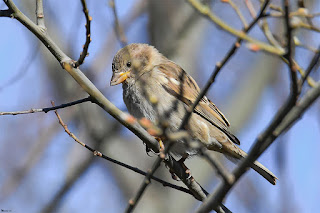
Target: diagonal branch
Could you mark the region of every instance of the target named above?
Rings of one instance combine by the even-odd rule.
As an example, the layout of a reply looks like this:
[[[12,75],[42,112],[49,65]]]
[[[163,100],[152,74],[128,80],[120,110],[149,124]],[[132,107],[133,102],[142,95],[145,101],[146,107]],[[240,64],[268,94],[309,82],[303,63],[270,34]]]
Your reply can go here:
[[[305,70],[305,74],[302,78],[301,80],[300,87],[302,87],[304,83],[307,79],[310,74],[315,66],[319,63],[320,55],[320,46],[319,46],[317,51],[309,64],[308,68]]]
[[[58,119],[59,123],[64,129],[67,134],[79,144],[87,149],[92,152],[94,156],[97,156],[102,158],[115,164],[133,171],[139,174],[147,176],[147,172],[145,172],[137,168],[116,160],[107,156],[103,154],[99,151],[92,148],[78,139],[68,128],[66,124],[63,121],[61,117],[58,113],[56,109],[54,111]],[[192,195],[192,193],[188,189],[172,184],[161,179],[153,176],[151,174],[150,178],[160,183],[164,186],[167,186],[172,188],[189,194]],[[52,106],[55,107],[54,103],[55,102],[51,101]]]
[[[280,122],[272,133],[272,134],[262,140],[261,136],[257,139],[254,145],[250,151],[248,155],[238,166],[233,173],[235,178],[235,182],[245,173],[249,165],[260,156],[260,152],[265,150],[268,147],[264,147],[264,150],[261,150],[261,143],[270,144],[279,136],[287,130],[297,121],[301,118],[306,111],[320,96],[320,82],[318,82],[315,87],[309,90],[304,96],[287,114]],[[233,186],[228,184],[224,182],[224,183],[220,185],[215,192],[209,196],[207,200],[203,202],[203,203],[197,211],[198,212],[208,212],[214,206],[218,205],[221,199],[223,199],[232,187]]]
[[[218,63],[217,64],[212,74],[204,87],[193,104],[188,111],[188,112],[184,117],[182,122],[181,127],[183,127],[187,124],[192,113],[200,101],[205,95],[208,91],[211,86],[215,81],[216,76],[217,76],[220,71],[227,63],[236,52],[240,46],[241,42],[242,44],[243,39],[239,37],[237,40],[230,49],[222,61]],[[264,16],[264,13],[269,2],[269,0],[266,0],[262,7],[260,12],[256,18],[252,21],[248,27],[243,30],[244,34],[245,33],[249,32],[258,21],[260,19]]]
[[[237,30],[228,25],[220,19],[211,11],[209,7],[204,5],[197,0],[187,0],[193,8],[199,12],[202,15],[207,18],[215,24],[227,32],[237,37],[247,41],[257,46],[262,50],[273,54],[280,55],[282,55],[286,52],[280,47],[272,46],[263,42],[257,40],[249,36],[245,33],[242,31]]]
[[[107,99],[104,96],[84,74],[78,68],[73,66],[74,61],[63,52],[51,38],[48,34],[43,33],[37,25],[35,24],[20,11],[13,2],[12,0],[4,0],[5,3],[12,12],[12,17],[16,19],[33,33],[46,46],[51,53],[58,61],[61,65],[75,80],[94,100],[94,102],[116,119],[120,123],[126,127],[141,139],[152,150],[157,153],[159,152],[159,146],[157,141],[140,126],[137,122],[129,123],[127,119],[130,117],[125,113],[124,113],[115,106]],[[173,159],[169,159],[168,162],[164,162],[176,173],[184,169]],[[195,197],[201,197],[203,201],[205,197],[198,193],[198,190],[193,190],[192,186],[193,187],[202,187],[195,181],[193,182],[197,184],[191,184],[187,185]]]
[[[291,65],[290,69],[291,85],[291,91],[289,96],[286,102],[277,113],[272,121],[268,127],[256,140],[247,157],[243,159],[237,168],[233,172],[235,179],[235,184],[238,180],[247,170],[254,161],[266,150],[279,135],[275,135],[275,130],[279,127],[281,123],[287,116],[290,112],[296,106],[296,102],[298,97],[298,91],[296,73]],[[202,204],[198,210],[200,212],[204,212],[208,211],[213,207],[217,206],[224,198],[233,186],[234,184],[230,184],[224,181],[217,189],[215,193],[211,194],[207,200]],[[289,21],[286,21],[287,37],[288,35],[287,42],[288,52],[287,56],[292,60],[291,51],[291,44],[290,42],[291,30],[289,25],[288,27]],[[287,19],[288,19],[289,9],[288,1],[284,0],[284,8],[286,12]],[[305,111],[301,111],[300,115]]]
[[[200,101],[205,95],[208,91],[210,87],[214,82],[217,75],[223,66],[229,61],[236,51],[240,46],[242,39],[238,38],[236,42],[229,51],[226,56],[220,64],[219,62],[210,78],[207,82],[205,86],[201,91],[196,100],[185,115],[183,119],[179,128],[179,130],[183,129],[186,124],[187,124],[192,113]],[[149,177],[151,175],[156,171],[159,166],[162,160],[159,156],[158,158],[154,163],[150,172],[149,176],[148,176],[146,176],[138,191],[135,198],[129,202],[129,205],[126,211],[127,212],[131,212],[142,195],[142,194],[148,185],[149,183]],[[252,21],[248,27],[248,28],[244,29],[244,33],[247,33],[258,21],[258,20],[264,16],[264,12],[269,2],[268,0],[267,0],[262,7],[261,11],[257,17]],[[224,180],[233,180],[232,174],[230,177],[227,175],[223,175]],[[169,152],[169,151],[171,147],[170,144],[165,150],[165,154]],[[204,193],[205,196],[200,197],[196,198],[202,200],[206,198],[206,193]],[[222,171],[218,171],[219,174],[224,174],[226,173]],[[212,164],[212,159],[208,159]],[[214,168],[219,169],[217,166]],[[218,207],[213,208],[217,209]]]

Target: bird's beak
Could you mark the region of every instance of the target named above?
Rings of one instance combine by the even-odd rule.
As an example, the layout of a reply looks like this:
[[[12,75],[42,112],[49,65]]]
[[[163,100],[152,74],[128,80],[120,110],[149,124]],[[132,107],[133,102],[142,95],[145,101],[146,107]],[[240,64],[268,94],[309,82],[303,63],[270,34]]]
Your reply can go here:
[[[116,73],[114,72],[111,79],[110,83],[110,87],[111,86],[117,85],[125,81],[130,75],[130,71],[126,71],[128,72],[124,72]]]

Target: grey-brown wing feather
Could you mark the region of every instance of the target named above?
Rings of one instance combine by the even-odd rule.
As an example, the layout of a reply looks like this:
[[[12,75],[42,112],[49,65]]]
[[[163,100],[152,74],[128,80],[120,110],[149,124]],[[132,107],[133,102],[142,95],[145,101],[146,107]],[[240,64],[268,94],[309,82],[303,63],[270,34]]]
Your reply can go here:
[[[194,79],[189,75],[179,66],[172,62],[160,65],[156,68],[159,69],[167,75],[165,76],[171,76],[168,80],[168,84],[163,86],[168,92],[176,97],[180,100],[184,102],[189,108],[193,103],[196,99],[200,92],[200,89]],[[228,121],[221,111],[205,96],[199,103],[197,107],[193,111],[205,119],[210,123],[223,132],[230,138],[230,140],[236,144],[240,145],[240,141],[231,133],[228,130],[229,125],[230,125]]]

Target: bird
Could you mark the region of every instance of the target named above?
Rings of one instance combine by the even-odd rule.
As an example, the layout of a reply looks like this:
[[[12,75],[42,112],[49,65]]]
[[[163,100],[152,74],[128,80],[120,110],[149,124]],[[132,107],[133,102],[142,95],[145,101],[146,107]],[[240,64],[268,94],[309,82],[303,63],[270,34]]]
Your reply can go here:
[[[122,84],[124,102],[130,114],[139,120],[145,118],[157,125],[161,119],[166,121],[168,125],[167,130],[173,132],[178,130],[187,111],[196,99],[200,92],[200,89],[195,80],[177,64],[164,56],[154,47],[148,44],[137,43],[133,43],[124,47],[117,52],[113,59],[112,66],[112,76],[110,82],[111,86]],[[238,161],[247,156],[246,152],[239,148],[240,142],[229,130],[230,123],[224,115],[213,102],[204,96],[191,114],[188,124],[184,128],[193,140],[201,142],[206,149],[222,153],[229,159],[233,161]],[[177,140],[170,149],[170,153],[177,156],[191,156],[199,154],[198,150],[186,145],[186,140]],[[257,160],[250,166],[272,184],[276,184],[277,177]],[[163,140],[164,146],[167,144],[167,140]]]

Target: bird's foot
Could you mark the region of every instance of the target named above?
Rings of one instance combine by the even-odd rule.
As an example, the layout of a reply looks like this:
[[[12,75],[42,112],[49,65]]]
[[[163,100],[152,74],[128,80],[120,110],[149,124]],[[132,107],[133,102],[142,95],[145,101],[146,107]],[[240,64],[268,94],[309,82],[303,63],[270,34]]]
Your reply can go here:
[[[188,179],[192,178],[191,172],[189,168],[184,164],[184,162],[188,157],[190,155],[186,154],[184,155],[183,155],[181,159],[178,162],[181,166],[185,172],[186,176],[187,175],[186,179]],[[174,171],[170,169],[169,172],[171,173],[172,179],[179,181],[178,177],[174,172]]]
[[[191,178],[192,176],[191,177],[191,172],[189,168],[184,164],[184,162],[189,156],[189,154],[187,153],[185,153],[178,162],[182,167],[185,171],[185,172],[188,176],[187,179]]]

